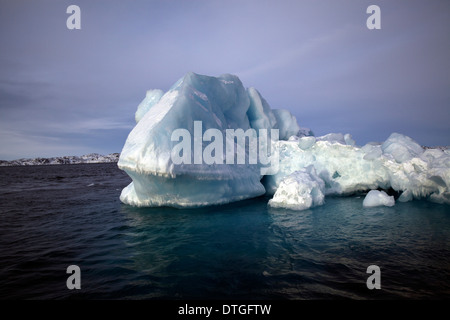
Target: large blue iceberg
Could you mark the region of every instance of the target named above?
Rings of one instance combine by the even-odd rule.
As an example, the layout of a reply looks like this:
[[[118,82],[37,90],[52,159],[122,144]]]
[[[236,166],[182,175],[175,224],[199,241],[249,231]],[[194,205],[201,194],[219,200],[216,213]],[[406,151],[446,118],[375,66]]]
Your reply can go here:
[[[273,109],[255,88],[245,89],[238,77],[228,74],[216,77],[188,73],[178,81],[165,93],[161,90],[149,90],[135,113],[136,125],[128,136],[117,165],[134,180],[122,192],[120,198],[122,202],[135,206],[171,206],[180,208],[222,204],[267,194],[273,196],[268,206],[300,210],[323,204],[325,195],[346,195],[361,191],[392,188],[400,194],[399,201],[409,201],[413,199],[424,199],[450,204],[450,149],[424,149],[412,139],[394,132],[384,143],[370,143],[362,147],[357,146],[349,134],[331,133],[321,137],[314,137],[310,130],[299,126],[295,117],[287,110]]]
[[[282,135],[276,138],[286,139],[300,130],[294,117],[287,110],[272,110],[255,88],[245,89],[238,77],[228,74],[216,77],[188,73],[178,81],[164,94],[159,90],[150,90],[139,106],[135,116],[137,124],[129,135],[119,158],[118,166],[132,178],[133,182],[122,191],[120,199],[125,203],[136,206],[159,206],[192,207],[225,203],[263,195],[266,191],[261,182],[263,168],[261,162],[238,161],[239,151],[247,159],[252,152],[244,142],[257,137],[261,130],[277,129]],[[201,158],[213,142],[220,145],[217,139],[220,133],[227,140],[222,142],[223,148],[214,148],[213,162]],[[232,129],[237,133],[252,135],[243,139],[235,139],[228,134]],[[174,153],[182,141],[189,144],[174,160]],[[270,151],[272,137],[268,133],[262,147]],[[193,139],[186,142],[186,135]],[[178,161],[181,157],[185,162]]]

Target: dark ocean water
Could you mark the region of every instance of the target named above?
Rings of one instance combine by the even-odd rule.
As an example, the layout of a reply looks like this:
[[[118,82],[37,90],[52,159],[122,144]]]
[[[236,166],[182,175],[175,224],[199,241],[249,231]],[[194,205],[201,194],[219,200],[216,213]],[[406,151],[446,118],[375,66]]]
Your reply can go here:
[[[423,201],[398,203],[393,207],[362,208],[363,197],[327,198],[325,205],[302,212],[267,209],[267,198],[263,197],[223,206],[184,210],[165,208],[135,208],[122,204],[119,199],[120,191],[131,181],[126,174],[116,168],[116,164],[85,164],[23,167],[0,167],[0,299],[301,299],[450,299],[450,207]],[[81,290],[69,290],[66,286],[68,265],[78,265],[81,269]],[[368,265],[378,265],[381,270],[381,290],[369,290],[366,285]]]

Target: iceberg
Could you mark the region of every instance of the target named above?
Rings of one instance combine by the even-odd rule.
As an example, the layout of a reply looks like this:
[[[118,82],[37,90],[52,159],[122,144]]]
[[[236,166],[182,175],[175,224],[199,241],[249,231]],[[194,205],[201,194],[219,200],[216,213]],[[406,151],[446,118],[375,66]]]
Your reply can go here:
[[[285,136],[299,129],[296,121],[289,111],[274,112],[255,88],[245,89],[237,76],[227,74],[217,77],[213,77],[188,73],[174,84],[166,93],[162,94],[160,90],[149,90],[139,106],[135,116],[137,124],[128,136],[117,165],[132,178],[132,183],[123,189],[120,198],[122,202],[136,206],[154,206],[193,207],[226,203],[258,196],[265,194],[265,189],[261,182],[261,169],[268,163],[245,161],[241,161],[241,155],[246,159],[250,159],[255,147],[259,150],[268,150],[272,144],[272,137],[264,140],[260,135],[270,129],[282,130]],[[259,145],[246,144],[247,139],[251,141],[259,137]],[[280,115],[289,122],[278,123],[277,119]],[[235,130],[235,136],[228,136],[231,130]],[[187,137],[193,137],[192,141],[188,141]],[[205,152],[209,160],[205,161]]]
[[[371,190],[396,190],[399,202],[424,199],[450,205],[450,152],[449,148],[435,149],[425,149],[411,138],[399,133],[393,133],[382,143],[373,142],[358,147],[350,134],[332,133],[316,137],[310,129],[300,127],[296,119],[288,110],[271,108],[269,104],[255,88],[245,88],[237,76],[227,74],[216,77],[187,73],[166,92],[158,89],[149,90],[135,112],[136,125],[129,134],[118,161],[118,166],[132,178],[132,182],[122,190],[120,197],[122,202],[135,206],[170,206],[180,208],[223,204],[263,195],[272,196],[268,206],[302,210],[323,204],[327,195],[343,196]],[[372,192],[366,203],[371,199],[385,199],[378,193],[376,197]]]
[[[274,175],[266,176],[263,181],[268,195],[274,194],[282,179],[294,172],[306,167],[310,166],[314,167],[318,175],[325,182],[324,195],[346,195],[373,189],[382,188],[389,188],[389,173],[379,159],[371,161],[364,159],[365,153],[361,148],[345,144],[342,134],[342,140],[329,136],[317,137],[315,141],[308,138],[308,145],[305,145],[304,137],[296,141],[278,141],[279,155],[279,171]]]
[[[277,145],[279,149],[279,171],[274,175],[264,177],[263,181],[267,194],[271,195],[275,194],[283,179],[294,172],[310,166],[314,167],[319,177],[323,179],[325,186],[324,195],[348,195],[375,189],[392,189],[400,193],[399,201],[403,202],[415,199],[425,199],[440,203],[450,204],[450,159],[446,150],[432,149],[426,150],[409,137],[393,132],[384,143],[369,143],[362,147],[354,145],[352,140],[344,138],[343,134],[330,134],[313,139],[309,137],[302,137],[297,140],[279,141]]]
[[[366,207],[387,206],[391,207],[395,205],[395,201],[394,196],[389,196],[386,192],[377,190],[371,190],[366,196],[363,201],[363,206]]]

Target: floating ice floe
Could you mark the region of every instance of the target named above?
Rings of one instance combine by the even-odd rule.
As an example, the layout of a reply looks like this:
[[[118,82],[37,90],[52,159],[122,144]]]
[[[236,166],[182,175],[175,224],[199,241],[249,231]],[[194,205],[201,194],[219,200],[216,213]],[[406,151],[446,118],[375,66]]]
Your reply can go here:
[[[122,202],[136,206],[159,206],[192,207],[227,203],[262,195],[273,195],[270,206],[301,210],[322,204],[326,195],[346,195],[378,189],[394,189],[399,195],[398,201],[409,201],[415,199],[425,199],[450,205],[450,151],[446,149],[424,149],[412,139],[399,133],[393,133],[382,143],[369,143],[361,147],[356,145],[350,134],[333,133],[315,138],[310,130],[299,126],[295,118],[289,111],[273,109],[255,88],[245,89],[239,79],[232,75],[212,77],[188,73],[163,94],[162,90],[149,90],[135,114],[137,124],[128,136],[119,159],[118,166],[132,178],[133,182],[122,191],[120,198]],[[271,150],[271,154],[276,156],[270,164],[277,170],[263,170],[268,163],[247,161],[255,148],[261,157],[261,150]],[[228,138],[227,133],[232,130],[248,133],[240,141]],[[261,139],[268,130],[278,130],[278,139]],[[242,150],[247,162],[231,161],[238,159]],[[192,147],[192,152],[188,152],[179,145]],[[215,161],[205,161],[205,152]],[[193,140],[184,141],[187,135]],[[178,159],[174,161],[174,149]],[[220,139],[224,148],[220,149]]]
[[[366,196],[363,201],[363,206],[366,207],[386,206],[390,207],[395,205],[395,201],[394,196],[390,196],[384,191],[375,190],[371,190]]]

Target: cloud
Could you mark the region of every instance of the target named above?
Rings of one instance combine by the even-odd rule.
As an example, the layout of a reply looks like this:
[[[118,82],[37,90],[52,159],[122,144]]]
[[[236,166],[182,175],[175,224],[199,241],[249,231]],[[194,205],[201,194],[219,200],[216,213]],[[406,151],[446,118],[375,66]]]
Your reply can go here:
[[[97,152],[91,148],[86,148],[86,144],[77,144],[69,143],[64,139],[59,137],[55,137],[32,135],[20,133],[15,130],[0,130],[0,137],[1,144],[0,155],[0,159],[5,160],[12,160],[22,158],[47,157],[51,155],[55,156],[74,155],[82,155],[88,153]]]
[[[103,130],[119,130],[121,129],[130,131],[135,125],[127,122],[121,121],[117,119],[107,118],[94,118],[92,119],[88,119],[76,121],[69,121],[62,123],[57,123],[53,122],[46,125],[46,129],[54,131],[54,132],[80,134],[88,134],[89,132]]]
[[[380,133],[398,129],[427,144],[450,144],[447,113],[449,101],[450,40],[447,34],[450,26],[447,15],[450,3],[433,1],[382,2],[382,30],[370,31],[365,27],[367,1],[201,1],[78,1],[82,14],[82,30],[69,31],[65,26],[69,1],[0,2],[0,39],[3,47],[0,53],[0,127],[2,131],[0,149],[6,156],[29,154],[30,150],[49,156],[65,151],[70,154],[89,153],[95,148],[117,153],[134,124],[134,112],[148,89],[157,88],[166,90],[188,71],[216,76],[223,73],[234,73],[240,77],[244,85],[256,87],[273,108],[287,108],[296,115],[301,125],[309,127],[319,135],[334,131],[350,132],[359,143],[386,138]]]
[[[347,25],[344,27],[329,31],[309,39],[302,43],[294,46],[288,50],[280,50],[276,56],[269,60],[261,63],[248,69],[236,73],[244,77],[257,77],[277,70],[281,70],[292,67],[294,65],[296,68],[307,67],[308,63],[316,54],[321,53],[327,50],[330,52],[332,48],[350,36],[350,33],[354,33],[355,27]]]

